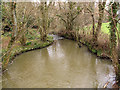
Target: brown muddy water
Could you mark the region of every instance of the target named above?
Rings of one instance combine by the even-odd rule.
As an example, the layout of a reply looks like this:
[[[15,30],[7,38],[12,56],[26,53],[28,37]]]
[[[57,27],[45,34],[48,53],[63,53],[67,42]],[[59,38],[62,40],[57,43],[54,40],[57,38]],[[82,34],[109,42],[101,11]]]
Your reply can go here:
[[[20,55],[16,57],[13,64],[8,67],[9,68],[2,76],[3,81],[2,82],[2,87],[5,88],[104,88],[102,87],[106,84],[105,83],[109,82],[108,87],[111,87],[114,82],[115,78],[114,79],[115,76],[113,67],[111,61],[97,58],[96,56],[90,53],[86,47],[79,48],[76,42],[74,41],[63,39],[65,40],[56,40],[54,44],[46,48],[45,48],[38,50],[28,52]]]

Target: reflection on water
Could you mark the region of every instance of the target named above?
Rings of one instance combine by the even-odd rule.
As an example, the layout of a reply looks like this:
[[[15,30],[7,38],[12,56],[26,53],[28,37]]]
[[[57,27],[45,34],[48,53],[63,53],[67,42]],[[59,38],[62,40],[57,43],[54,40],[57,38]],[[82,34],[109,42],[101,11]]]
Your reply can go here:
[[[105,83],[109,81],[110,82],[108,85],[110,88],[115,76],[111,62],[107,60],[103,60],[99,59],[88,51],[86,47],[78,48],[76,42],[69,40],[59,40],[52,45],[46,48],[25,53],[17,57],[13,64],[9,66],[9,70],[3,75],[3,87],[6,88],[61,88],[88,88],[103,87]]]

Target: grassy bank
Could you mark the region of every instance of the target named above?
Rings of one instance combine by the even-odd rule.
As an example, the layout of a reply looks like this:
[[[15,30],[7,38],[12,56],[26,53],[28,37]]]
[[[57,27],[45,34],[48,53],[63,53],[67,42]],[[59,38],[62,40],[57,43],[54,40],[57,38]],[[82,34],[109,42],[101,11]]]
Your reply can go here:
[[[24,46],[15,47],[12,51],[12,53],[10,57],[10,60],[13,60],[14,57],[22,53],[34,50],[43,48],[48,46],[52,44],[53,42],[52,37],[49,36],[46,42],[43,42],[39,40],[35,40],[28,42],[27,41],[27,45],[23,47]]]
[[[48,46],[52,44],[53,42],[53,37],[49,36],[47,36],[47,40],[44,42],[40,40],[40,35],[38,33],[34,33],[34,37],[33,35],[32,37],[33,34],[29,34],[25,37],[30,39],[27,39],[26,45],[24,46],[23,47],[20,43],[20,41],[17,41],[14,46],[14,47],[11,52],[9,59],[9,65],[11,63],[16,56],[22,54],[22,53],[34,50],[43,48]],[[3,55],[7,52],[7,46],[9,42],[10,39],[9,34],[11,33],[6,33],[6,35],[2,35],[2,41],[3,41],[2,45],[3,43],[2,47],[3,45],[2,50],[2,55]],[[5,57],[4,55],[2,59],[2,65],[6,64],[5,63],[4,59]],[[2,69],[5,70],[5,68]]]

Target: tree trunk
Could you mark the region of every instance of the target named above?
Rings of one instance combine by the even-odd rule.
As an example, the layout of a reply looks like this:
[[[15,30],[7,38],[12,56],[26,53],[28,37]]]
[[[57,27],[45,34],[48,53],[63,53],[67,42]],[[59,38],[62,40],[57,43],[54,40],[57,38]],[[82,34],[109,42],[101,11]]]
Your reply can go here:
[[[48,7],[46,2],[41,2],[41,6],[42,18],[42,28],[41,39],[42,41],[46,41],[47,40],[47,36],[48,24]]]
[[[11,12],[11,16],[12,26],[11,24],[12,29],[12,33],[11,40],[9,42],[7,50],[8,52],[5,56],[4,60],[3,61],[3,69],[6,68],[7,64],[8,65],[11,53],[11,50],[10,49],[15,41],[15,39],[17,28],[16,15],[16,3],[15,2],[11,2],[10,4]]]
[[[17,26],[16,17],[16,9],[15,11],[16,7],[16,3],[12,2],[10,3],[11,11],[11,19],[12,25],[11,23],[12,30],[12,34],[11,39],[8,45],[8,50],[10,48],[15,39]]]
[[[106,2],[101,3],[103,2],[99,2],[99,17],[97,26],[96,31],[94,37],[94,41],[96,45],[97,43],[98,35],[101,29],[102,23],[104,16],[104,11],[106,3]]]
[[[117,4],[118,3],[114,2],[111,7],[111,11],[112,17],[110,18],[111,22],[110,23],[110,28],[111,26],[110,31],[111,33],[110,34],[111,48],[111,52],[113,65],[115,69],[115,74],[116,72],[117,80],[119,78],[120,74],[119,75],[120,72],[118,68],[119,67],[118,56],[116,48],[117,44],[117,39],[115,26],[117,26],[117,21],[115,20],[116,16],[117,8]]]
[[[93,38],[95,34],[95,23],[94,14],[91,15],[92,17],[93,22],[92,20],[93,25],[92,23],[93,27],[92,25],[93,34]]]
[[[120,39],[118,42],[118,57],[120,63]],[[118,26],[119,38],[120,36],[120,24],[119,22]]]

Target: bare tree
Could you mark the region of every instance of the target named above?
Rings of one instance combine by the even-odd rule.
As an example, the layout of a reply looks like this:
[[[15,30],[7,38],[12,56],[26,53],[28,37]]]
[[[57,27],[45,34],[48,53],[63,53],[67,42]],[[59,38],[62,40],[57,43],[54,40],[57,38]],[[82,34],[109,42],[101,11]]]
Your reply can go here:
[[[49,21],[48,12],[49,8],[52,3],[51,1],[48,5],[47,2],[41,2],[39,6],[40,10],[40,12],[41,16],[38,21],[40,25],[39,29],[40,33],[40,36],[42,41],[46,41],[47,37],[48,30],[49,26]]]
[[[83,9],[79,7],[81,6],[76,6],[76,2],[68,2],[67,4],[68,6],[66,11],[65,8],[64,6],[63,8],[65,11],[63,14],[59,15],[57,15],[64,23],[64,24],[66,28],[66,30],[70,31],[74,29],[73,28],[75,24],[74,20],[75,22],[75,20],[78,16],[82,10]],[[58,5],[60,6],[60,10],[62,5]],[[65,2],[64,4],[66,4]]]
[[[86,6],[88,11],[88,14],[89,12],[92,18],[92,26],[93,38],[95,34],[95,20],[94,9],[95,3],[94,2],[90,4],[89,3],[89,7]]]
[[[116,18],[117,14],[116,16],[118,8],[119,4],[120,3],[115,2],[114,3],[110,3],[110,8],[109,12],[110,18],[109,16],[110,26],[110,37],[111,45],[110,43],[111,51],[113,65],[115,69],[115,72],[117,76],[117,78],[120,82],[120,78],[118,77],[120,77],[119,62],[118,54],[116,49],[117,43],[117,36],[118,38],[118,43],[119,41],[119,33],[117,28],[117,24],[118,22]],[[117,35],[116,37],[116,33],[117,31]]]
[[[106,1],[102,2],[99,2],[99,6],[98,4],[99,8],[99,17],[97,26],[93,40],[95,43],[96,45],[97,43],[98,35],[101,29],[103,19],[104,15],[104,11],[106,3]]]
[[[3,69],[5,69],[6,68],[8,64],[12,53],[12,49],[13,49],[16,43],[16,41],[18,41],[22,39],[26,32],[28,27],[27,28],[28,21],[30,18],[30,14],[31,16],[30,12],[32,12],[32,11],[31,9],[29,13],[27,10],[26,9],[27,13],[24,13],[18,14],[19,11],[20,13],[19,9],[17,9],[18,11],[16,15],[16,3],[15,2],[11,2],[10,5],[11,10],[10,14],[13,14],[11,15],[12,17],[11,16],[12,21],[11,19],[12,23],[11,21],[12,25],[12,33],[11,31],[12,35],[10,40],[6,51],[5,54],[4,53],[2,57],[3,61]],[[25,19],[25,16],[23,15],[28,14],[27,19]],[[29,26],[30,28],[34,23]],[[18,32],[15,31],[16,29],[17,31]],[[22,10],[21,8],[20,10]]]

